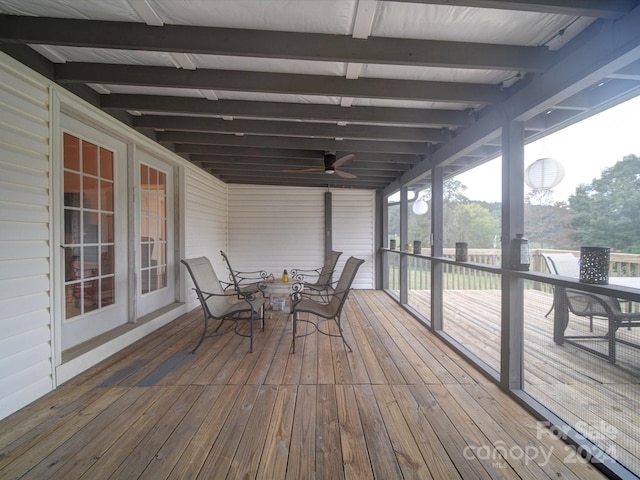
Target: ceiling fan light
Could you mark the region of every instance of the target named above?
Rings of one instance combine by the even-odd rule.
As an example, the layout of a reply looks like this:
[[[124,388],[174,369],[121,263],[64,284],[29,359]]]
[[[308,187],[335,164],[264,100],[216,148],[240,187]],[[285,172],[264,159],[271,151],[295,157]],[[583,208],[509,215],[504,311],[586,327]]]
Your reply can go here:
[[[326,170],[325,168],[325,173],[328,174],[333,174],[335,173],[335,169],[331,168],[327,168]]]

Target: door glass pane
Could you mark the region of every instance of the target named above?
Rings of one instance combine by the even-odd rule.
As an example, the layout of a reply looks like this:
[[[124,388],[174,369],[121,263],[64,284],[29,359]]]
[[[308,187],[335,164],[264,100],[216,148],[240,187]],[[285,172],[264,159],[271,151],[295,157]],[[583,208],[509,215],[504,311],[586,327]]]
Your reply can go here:
[[[140,211],[141,227],[140,252],[140,292],[144,294],[158,290],[167,286],[167,244],[166,233],[167,227],[166,204],[167,199],[166,178],[166,173],[149,166],[142,164],[140,168],[141,213]]]
[[[113,152],[102,148],[100,150],[100,177],[107,180],[113,180]]]
[[[84,173],[90,175],[97,176],[98,170],[98,146],[94,144],[87,142],[82,141],[82,156],[81,161],[82,165],[82,169]]]
[[[66,133],[64,133],[64,172],[63,176],[64,204],[65,290],[65,318],[69,319],[114,303],[114,232],[113,191],[113,153],[103,149],[92,143]]]

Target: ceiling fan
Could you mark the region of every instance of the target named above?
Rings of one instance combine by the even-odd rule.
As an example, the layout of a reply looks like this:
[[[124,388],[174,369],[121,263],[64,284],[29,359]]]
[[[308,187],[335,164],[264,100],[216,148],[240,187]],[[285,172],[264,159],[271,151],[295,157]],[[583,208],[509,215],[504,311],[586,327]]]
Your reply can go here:
[[[357,176],[339,169],[341,167],[349,164],[353,162],[355,158],[355,154],[348,154],[337,159],[335,152],[328,151],[324,153],[324,167],[318,167],[299,169],[287,169],[282,172],[291,172],[295,173],[323,171],[327,174],[335,174],[341,178],[350,179],[358,178]]]

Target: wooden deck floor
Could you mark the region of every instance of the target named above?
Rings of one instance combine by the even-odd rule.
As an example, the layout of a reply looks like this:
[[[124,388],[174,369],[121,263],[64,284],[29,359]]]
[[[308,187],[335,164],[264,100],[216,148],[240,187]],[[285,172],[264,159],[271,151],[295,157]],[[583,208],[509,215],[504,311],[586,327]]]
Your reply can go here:
[[[314,334],[299,342],[297,354],[290,354],[291,328],[286,315],[275,315],[257,336],[254,354],[248,354],[248,339],[233,334],[206,340],[196,355],[188,354],[201,329],[201,313],[197,309],[97,366],[0,423],[0,478],[121,479],[204,478],[316,479],[485,478],[571,479],[604,478],[594,467],[574,455],[570,446],[542,430],[536,420],[396,305],[383,291],[355,291],[346,306],[346,333],[354,351],[348,354],[339,339]]]

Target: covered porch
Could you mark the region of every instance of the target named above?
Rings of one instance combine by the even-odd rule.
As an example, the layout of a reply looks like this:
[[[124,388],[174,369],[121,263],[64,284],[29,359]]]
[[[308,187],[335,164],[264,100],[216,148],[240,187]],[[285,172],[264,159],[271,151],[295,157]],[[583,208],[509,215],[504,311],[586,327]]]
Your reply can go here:
[[[549,1],[257,0],[214,2],[112,0],[107,2],[0,0],[0,285],[0,477],[228,477],[292,478],[375,477],[589,477],[599,468],[578,458],[586,446],[612,449],[607,475],[638,476],[637,367],[623,351],[615,366],[548,340],[545,315],[553,286],[581,287],[577,281],[553,278],[543,271],[511,271],[509,242],[525,232],[525,146],[637,96],[640,91],[640,1]],[[348,313],[354,354],[322,337],[310,336],[298,355],[290,355],[286,319],[271,322],[250,356],[240,338],[226,337],[193,356],[186,354],[201,329],[197,301],[179,260],[206,255],[222,273],[220,250],[228,252],[239,270],[317,268],[332,248],[365,260]],[[472,266],[445,257],[458,238],[443,235],[450,224],[445,183],[491,164],[500,164],[483,188],[501,193],[488,236],[476,245],[501,252]],[[454,281],[481,280],[482,292],[458,291],[444,282],[443,265],[461,269]],[[414,233],[410,226],[420,196],[429,197],[429,227]],[[409,257],[425,262],[425,288],[409,287]],[[396,232],[401,246],[421,240],[429,255],[392,252],[387,246]],[[640,303],[640,290],[594,286],[587,289]],[[398,302],[386,295],[389,258],[397,258]],[[558,425],[562,434],[550,434],[536,418]],[[547,284],[532,297],[522,284]],[[598,134],[595,145],[612,144]]]
[[[267,479],[340,478],[604,478],[597,468],[582,459],[579,452],[499,388],[382,291],[355,290],[347,303],[345,326],[354,352],[348,354],[339,340],[316,334],[305,337],[296,354],[290,354],[291,330],[287,315],[276,312],[256,339],[255,353],[247,354],[246,338],[234,335],[207,339],[196,355],[187,353],[197,340],[202,322],[200,309],[192,311],[0,422],[0,475],[4,478],[263,478]],[[591,368],[589,357],[575,359],[571,348],[559,347],[553,356],[527,352],[526,375],[528,383],[553,397],[552,389],[620,389],[620,398],[630,402],[635,396],[621,394],[632,383],[621,370],[607,373],[606,385],[587,375],[573,375],[562,367],[568,362],[581,362],[585,370]],[[478,332],[462,326],[469,341],[490,355],[495,339],[486,337],[487,326],[498,321],[499,313],[490,306],[499,297],[485,291],[481,293],[484,308],[474,316]],[[619,408],[600,404],[601,419],[611,425],[624,423]],[[540,298],[539,309],[528,308],[526,322],[531,329],[537,329],[548,305]],[[472,311],[478,292],[460,291],[457,300],[459,311]],[[639,439],[618,436],[619,447],[637,453]],[[563,396],[579,402],[579,395]],[[570,412],[579,405],[563,405]]]

